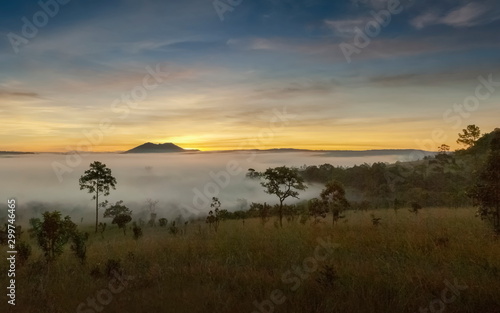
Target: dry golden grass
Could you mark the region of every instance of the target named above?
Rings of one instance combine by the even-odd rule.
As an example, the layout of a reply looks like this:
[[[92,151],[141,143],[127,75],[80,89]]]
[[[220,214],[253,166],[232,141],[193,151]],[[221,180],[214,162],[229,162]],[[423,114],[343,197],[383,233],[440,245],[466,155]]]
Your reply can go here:
[[[397,215],[392,211],[348,212],[346,218],[332,228],[330,219],[319,225],[285,223],[283,230],[275,228],[272,220],[263,227],[258,219],[248,220],[244,225],[239,221],[226,221],[221,224],[218,233],[211,232],[205,224],[193,224],[188,226],[186,235],[171,236],[165,228],[145,228],[143,237],[135,242],[130,231],[125,238],[120,230],[109,229],[102,240],[98,235],[89,238],[87,263],[82,266],[68,250],[48,268],[36,260],[42,257],[37,250],[26,265],[18,268],[17,305],[13,312],[53,313],[66,312],[77,312],[78,305],[108,285],[110,277],[93,278],[89,273],[97,265],[102,271],[108,259],[119,260],[126,274],[136,278],[104,308],[103,312],[259,312],[252,302],[269,300],[271,292],[276,289],[282,290],[286,298],[285,303],[274,306],[274,312],[419,312],[419,308],[428,308],[431,301],[441,297],[442,290],[446,288],[444,280],[468,285],[454,301],[446,305],[444,312],[500,312],[500,244],[486,224],[475,218],[473,209],[423,209],[418,217],[402,209]],[[302,280],[299,289],[291,291],[292,284],[282,282],[282,275],[296,266],[302,266],[304,259],[314,256],[317,239],[328,237],[339,246],[326,261],[320,262],[318,270]],[[380,226],[372,226],[371,214],[382,218]],[[325,271],[327,267],[334,270],[336,277],[328,279]],[[5,283],[6,268],[3,261],[0,276]],[[89,313],[95,310],[80,310]]]

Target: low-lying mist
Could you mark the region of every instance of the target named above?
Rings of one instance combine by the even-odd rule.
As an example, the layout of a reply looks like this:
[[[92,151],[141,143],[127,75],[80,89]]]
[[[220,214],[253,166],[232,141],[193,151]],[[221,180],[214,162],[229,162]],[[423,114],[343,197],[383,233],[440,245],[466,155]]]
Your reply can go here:
[[[80,164],[62,175],[62,181],[59,180],[53,168],[54,161],[65,165],[66,155],[50,154],[21,155],[0,158],[0,181],[1,207],[6,209],[7,199],[16,198],[18,205],[18,220],[25,223],[30,217],[37,216],[47,210],[59,210],[71,216],[74,221],[92,222],[95,215],[95,201],[88,192],[79,188],[79,178],[94,160],[107,164],[117,181],[116,190],[111,190],[110,195],[106,197],[100,197],[100,201],[107,200],[111,203],[121,200],[132,210],[135,218],[141,217],[146,218],[146,199],[158,200],[156,211],[159,217],[173,218],[181,215],[185,218],[205,214],[210,210],[209,199],[214,196],[219,198],[222,204],[221,208],[231,211],[248,208],[251,202],[266,202],[272,204],[278,202],[276,197],[265,193],[259,181],[247,179],[245,175],[249,167],[261,172],[270,167],[287,166],[319,165],[329,163],[335,166],[352,166],[356,164],[380,162],[393,162],[404,159],[406,155],[378,155],[339,157],[331,154],[318,152],[248,152],[241,152],[146,154],[90,154],[83,156]],[[310,185],[307,190],[300,192],[300,199],[309,199],[318,196],[323,186]],[[297,199],[287,199],[285,203],[295,203]],[[3,209],[0,217],[5,217],[7,211]]]

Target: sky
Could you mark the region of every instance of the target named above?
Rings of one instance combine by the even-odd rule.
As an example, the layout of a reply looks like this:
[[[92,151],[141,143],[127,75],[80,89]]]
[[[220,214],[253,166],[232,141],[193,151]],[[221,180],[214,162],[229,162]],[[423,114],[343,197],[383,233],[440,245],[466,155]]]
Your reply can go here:
[[[304,0],[186,0],[182,1],[150,0],[58,0],[2,2],[0,18],[0,151],[124,151],[146,142],[162,143],[172,142],[184,148],[207,150],[294,148],[331,150],[406,149],[437,150],[438,145],[447,144],[456,149],[457,134],[469,124],[475,124],[488,133],[498,126],[500,95],[500,5],[497,0],[473,1],[449,0],[346,0],[342,1]]]

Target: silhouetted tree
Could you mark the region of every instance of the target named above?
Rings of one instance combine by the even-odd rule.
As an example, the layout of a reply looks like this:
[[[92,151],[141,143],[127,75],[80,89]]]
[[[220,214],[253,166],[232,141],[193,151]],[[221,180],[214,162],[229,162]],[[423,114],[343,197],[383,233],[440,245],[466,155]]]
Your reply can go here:
[[[251,168],[249,169],[248,170],[248,171],[246,175],[247,178],[254,179],[259,179],[261,175],[261,173],[257,172],[255,169]]]
[[[494,136],[490,144],[490,153],[486,163],[479,175],[478,182],[470,189],[469,196],[474,200],[474,205],[479,207],[478,214],[483,219],[489,220],[492,224],[494,231],[498,234],[500,234],[500,129],[496,128],[494,134]]]
[[[267,189],[264,191],[269,194],[273,194],[277,196],[279,200],[279,206],[278,210],[279,214],[279,224],[282,228],[283,210],[283,203],[287,198],[291,197],[299,199],[298,196],[299,195],[298,190],[304,190],[308,187],[304,183],[303,179],[296,168],[291,168],[284,166],[280,167],[270,168],[263,173],[258,175],[266,180],[260,184]]]
[[[321,192],[320,196],[322,200],[332,213],[332,226],[340,219],[345,217],[341,215],[344,210],[349,207],[349,203],[345,197],[345,191],[343,185],[336,181],[329,181]]]
[[[90,169],[85,171],[83,175],[79,178],[80,190],[86,189],[90,193],[94,194],[92,198],[96,200],[96,216],[95,231],[97,234],[98,228],[98,217],[99,199],[99,195],[108,196],[110,192],[110,188],[115,189],[116,179],[113,177],[110,169],[106,167],[106,165],[98,161],[94,161],[94,162],[90,164]]]
[[[214,211],[210,210],[206,222],[209,223],[209,227],[214,227],[215,232],[219,231],[218,230],[219,223],[221,218],[219,208],[220,210],[221,203],[218,198],[214,197],[212,199],[211,207]],[[226,209],[225,212],[227,212]]]
[[[438,147],[438,152],[441,154],[445,154],[450,151],[450,146],[446,145],[447,144],[442,144],[442,145]]]
[[[104,215],[105,218],[113,218],[112,223],[113,224],[117,224],[119,228],[123,229],[125,235],[126,233],[126,224],[127,224],[132,220],[131,215],[132,215],[132,211],[130,209],[123,205],[123,201],[119,201],[105,210]]]
[[[479,127],[475,125],[468,125],[466,129],[463,129],[462,133],[458,133],[459,139],[457,139],[457,143],[464,145],[468,148],[472,147],[477,141],[480,137],[481,133]]]

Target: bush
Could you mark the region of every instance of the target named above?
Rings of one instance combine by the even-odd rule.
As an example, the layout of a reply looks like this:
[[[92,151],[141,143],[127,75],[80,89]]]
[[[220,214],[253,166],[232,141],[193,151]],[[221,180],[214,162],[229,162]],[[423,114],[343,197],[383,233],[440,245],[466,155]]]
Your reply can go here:
[[[168,224],[168,220],[165,218],[160,218],[159,221],[159,226],[162,227],[166,227]]]
[[[176,225],[176,222],[174,221],[173,221],[171,226],[170,226],[169,231],[172,235],[176,235],[179,231],[179,229]]]
[[[46,258],[49,261],[53,260],[63,252],[63,248],[76,231],[76,224],[72,222],[69,216],[67,216],[62,220],[60,211],[56,211],[52,212],[43,212],[43,221],[37,218],[29,220],[32,227],[30,233],[36,238],[39,245],[42,249]]]
[[[86,260],[86,241],[88,240],[89,234],[87,233],[81,233],[77,231],[75,231],[72,237],[72,240],[71,249],[80,260],[81,263],[84,264]]]
[[[102,274],[98,265],[96,265],[91,269],[90,273],[91,274],[89,275],[95,279],[101,278],[102,276]]]
[[[121,263],[119,259],[118,260],[112,259],[108,259],[105,265],[105,273],[109,278],[113,277],[115,271],[121,274],[123,272],[122,269]]]
[[[16,244],[16,251],[18,252],[18,256],[19,264],[22,265],[26,262],[31,255],[32,250],[30,245],[28,243],[22,242],[18,242],[20,243]]]
[[[143,236],[142,228],[140,227],[134,222],[133,225],[133,236],[135,240],[137,240]]]

